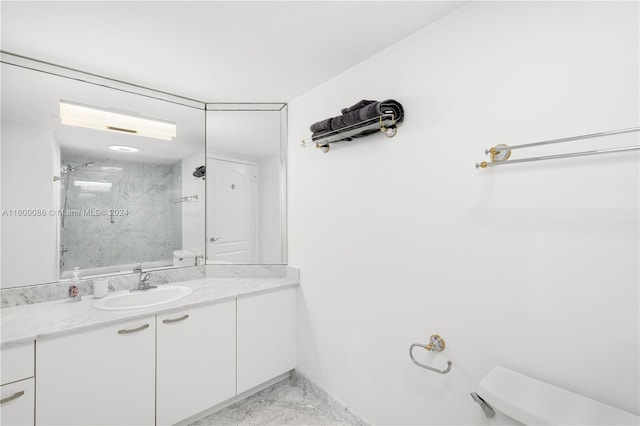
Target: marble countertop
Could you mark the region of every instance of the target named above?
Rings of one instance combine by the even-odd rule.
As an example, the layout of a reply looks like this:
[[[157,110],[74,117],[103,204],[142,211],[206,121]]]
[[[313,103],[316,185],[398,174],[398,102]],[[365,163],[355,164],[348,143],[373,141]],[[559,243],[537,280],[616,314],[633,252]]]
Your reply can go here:
[[[84,296],[81,301],[72,302],[61,300],[1,309],[1,333],[0,342],[2,347],[89,329],[123,321],[136,319],[160,313],[169,313],[176,310],[224,301],[240,296],[259,293],[282,288],[298,286],[298,280],[289,278],[205,278],[171,283],[171,285],[180,285],[194,288],[193,293],[188,297],[166,304],[142,309],[113,311],[98,310],[92,306],[97,299],[92,296]],[[111,294],[122,293],[126,291],[109,293]]]

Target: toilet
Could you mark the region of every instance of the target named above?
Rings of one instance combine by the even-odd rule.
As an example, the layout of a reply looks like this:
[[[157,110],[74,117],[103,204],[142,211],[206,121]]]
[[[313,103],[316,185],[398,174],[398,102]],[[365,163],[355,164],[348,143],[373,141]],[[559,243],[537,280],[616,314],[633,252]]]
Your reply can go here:
[[[195,266],[195,259],[196,255],[194,252],[187,250],[174,250],[173,253],[173,266]]]
[[[625,411],[538,380],[500,366],[495,366],[481,381],[477,389],[477,393],[472,393],[473,399],[480,405],[486,416],[492,419],[492,424],[503,425],[523,424],[528,425],[640,425],[640,416]]]

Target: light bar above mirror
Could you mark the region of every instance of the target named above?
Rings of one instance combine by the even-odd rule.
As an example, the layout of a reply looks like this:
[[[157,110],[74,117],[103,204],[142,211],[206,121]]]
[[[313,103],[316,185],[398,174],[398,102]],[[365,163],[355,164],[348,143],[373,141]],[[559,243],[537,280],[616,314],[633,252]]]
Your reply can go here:
[[[60,115],[62,124],[102,130],[148,137],[165,140],[171,140],[177,135],[176,123],[134,115],[130,115],[115,111],[62,100],[60,102]]]

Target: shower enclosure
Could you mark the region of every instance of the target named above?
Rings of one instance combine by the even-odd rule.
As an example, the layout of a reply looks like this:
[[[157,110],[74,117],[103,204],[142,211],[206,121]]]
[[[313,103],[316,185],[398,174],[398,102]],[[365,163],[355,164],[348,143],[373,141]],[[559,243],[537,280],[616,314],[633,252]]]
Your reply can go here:
[[[173,251],[182,248],[182,226],[181,203],[176,203],[181,197],[181,161],[169,164],[115,160],[66,153],[63,149],[61,156],[60,193],[60,268],[61,278],[67,278],[74,267],[80,267],[84,275],[128,271],[137,262],[144,262],[146,267],[160,267],[173,265]]]

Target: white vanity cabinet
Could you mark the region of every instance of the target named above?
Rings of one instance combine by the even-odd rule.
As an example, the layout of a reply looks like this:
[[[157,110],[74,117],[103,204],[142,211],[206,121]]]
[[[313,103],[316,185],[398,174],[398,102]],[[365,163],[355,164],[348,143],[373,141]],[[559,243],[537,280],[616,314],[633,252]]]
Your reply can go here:
[[[237,302],[237,393],[239,394],[295,368],[296,364],[296,288],[289,288],[284,290],[280,290],[254,295],[238,297]]]
[[[228,287],[222,287],[220,297],[195,306],[186,305],[155,313],[148,309],[142,318],[125,319],[122,313],[104,314],[104,323],[89,324],[83,329],[61,327],[64,322],[77,325],[72,315],[57,320],[60,332],[46,334],[36,329],[32,332],[35,339],[28,344],[6,341],[2,349],[2,386],[1,425],[127,425],[170,425],[184,421],[260,386],[294,369],[296,365],[296,286],[265,288],[269,283],[257,282],[255,292],[247,294],[246,286],[239,286],[238,291],[246,294],[239,296],[230,293]]]
[[[155,315],[141,319],[132,320],[82,332],[37,341],[36,374],[36,425],[153,425],[155,420]]]
[[[0,376],[1,385],[0,392],[0,424],[16,426],[34,425],[34,341],[29,343],[3,348],[0,354],[1,363]]]
[[[234,300],[157,316],[157,425],[170,425],[185,419],[235,396],[236,374],[236,301]]]

